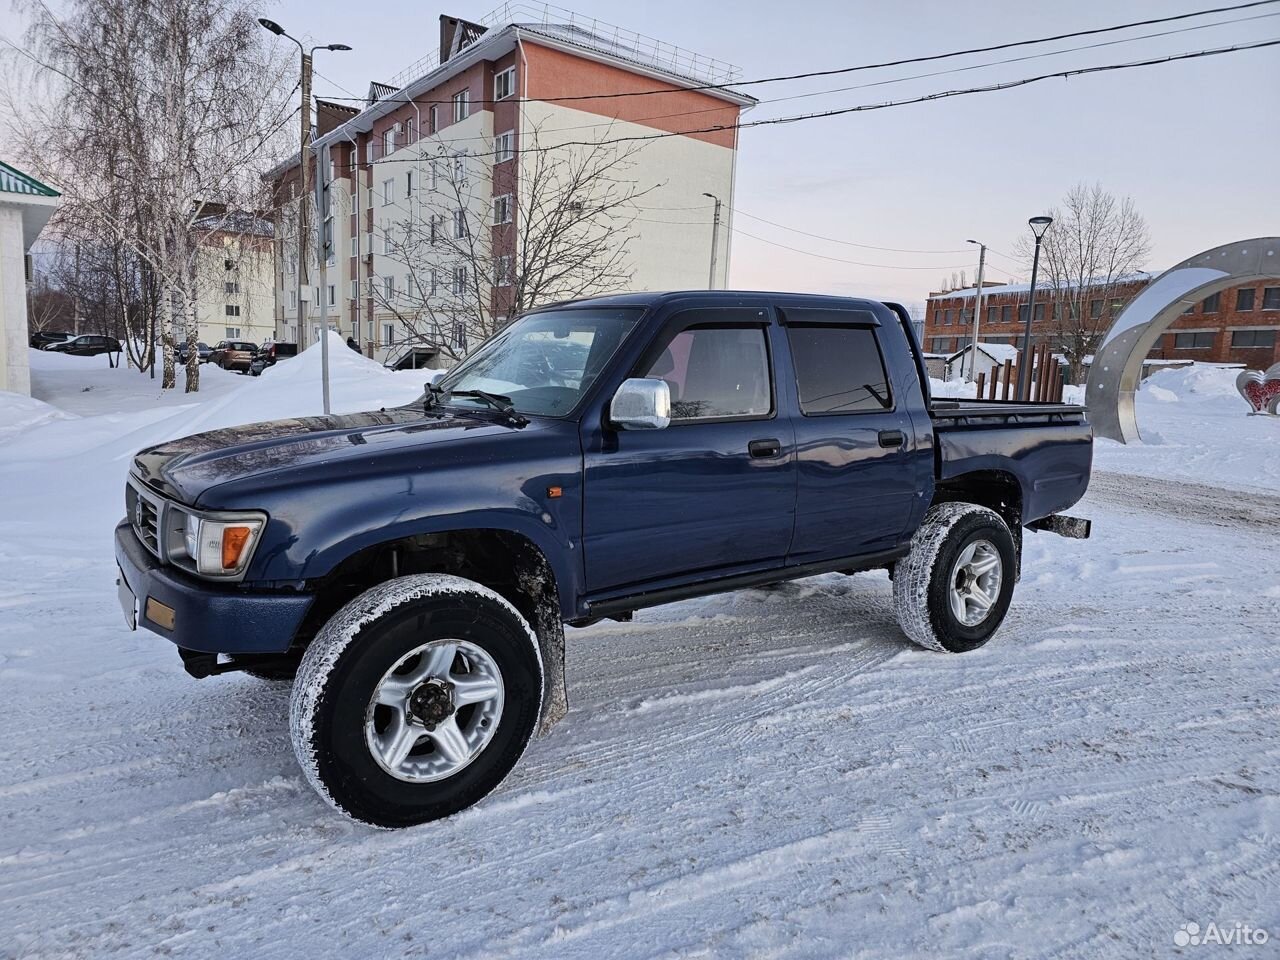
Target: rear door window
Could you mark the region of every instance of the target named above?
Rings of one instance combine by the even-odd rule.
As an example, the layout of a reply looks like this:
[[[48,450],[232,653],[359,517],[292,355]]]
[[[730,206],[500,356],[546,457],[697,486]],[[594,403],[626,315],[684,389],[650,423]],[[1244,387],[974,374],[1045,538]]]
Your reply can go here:
[[[868,327],[829,325],[791,325],[787,330],[799,392],[801,411],[805,416],[886,411],[893,407],[893,399],[882,355],[873,329]]]

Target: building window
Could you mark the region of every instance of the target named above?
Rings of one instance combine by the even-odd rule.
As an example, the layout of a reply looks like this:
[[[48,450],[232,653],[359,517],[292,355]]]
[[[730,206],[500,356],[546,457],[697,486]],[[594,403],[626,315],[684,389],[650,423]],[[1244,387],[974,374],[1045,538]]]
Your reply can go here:
[[[225,337],[232,340],[241,338],[241,327],[225,327]]]
[[[998,308],[994,306],[989,306],[987,309],[987,322],[990,324],[997,322],[998,314]]]
[[[382,156],[385,157],[393,153],[396,148],[396,137],[394,128],[384,132],[382,139]]]
[[[494,139],[494,163],[501,163],[510,160],[514,158],[514,130],[498,134]]]
[[[1089,301],[1090,317],[1092,319],[1100,319],[1102,316],[1104,301],[1101,299],[1093,299]]]
[[[1232,348],[1262,348],[1273,349],[1275,342],[1275,329],[1260,329],[1258,330],[1237,330],[1232,332],[1231,343]]]
[[[435,268],[431,268],[429,272],[429,296],[435,296],[438,292],[439,283],[438,270]]]
[[[388,275],[383,278],[384,294],[384,298],[388,303],[395,297],[395,279],[393,275]]]
[[[466,292],[467,284],[467,270],[466,265],[455,267],[452,274],[452,293],[456,296],[461,296]]]
[[[1265,287],[1263,293],[1262,310],[1280,310],[1280,287]]]
[[[429,222],[429,241],[432,245],[436,244],[439,238],[442,215],[431,215]]]
[[[385,345],[390,346],[395,344],[395,327],[393,323],[383,323],[383,337]]]
[[[406,145],[416,142],[417,136],[416,119],[412,117],[406,119]]]
[[[494,78],[494,100],[501,100],[510,96],[514,93],[515,83],[515,70],[513,66],[496,74]]]
[[[240,293],[240,287],[238,282],[231,282],[229,281],[224,284],[226,294],[236,294]]]
[[[469,90],[463,90],[454,94],[452,98],[453,112],[453,120],[455,123],[465,120],[469,115],[470,108],[469,95]]]
[[[1001,307],[1000,322],[1008,324],[1012,321],[1012,305],[1005,305]]]
[[[435,134],[438,129],[438,108],[436,104],[429,107],[428,116],[428,130],[429,134]]]
[[[286,262],[286,272],[288,275],[292,275],[296,274],[297,268],[297,256],[291,253]]]
[[[512,196],[507,194],[493,198],[493,225],[509,224],[512,219]]]
[[[437,190],[439,186],[439,165],[438,161],[432,160],[430,164],[430,188],[433,190]]]
[[[510,286],[512,281],[511,277],[512,257],[508,255],[497,257],[495,265],[495,285],[501,287]]]
[[[413,194],[414,185],[413,180],[413,171],[406,171],[406,197],[411,197]]]
[[[241,309],[239,305],[227,304],[225,307],[225,316],[238,317],[241,315]]]
[[[1174,339],[1174,349],[1208,349],[1213,347],[1215,335],[1213,332],[1196,332],[1194,333],[1176,333]]]
[[[290,289],[289,294],[290,308],[296,310],[298,306],[297,289]]]
[[[332,284],[327,286],[327,306],[336,306],[336,286]]]
[[[359,280],[350,280],[350,299],[354,301],[359,299]]]
[[[453,182],[457,185],[462,185],[467,182],[465,157],[460,154],[454,156],[453,161]]]
[[[1202,304],[1202,312],[1207,314],[1210,313],[1218,313],[1220,306],[1220,292],[1205,298]]]
[[[1236,296],[1236,310],[1239,312],[1250,312],[1254,310],[1255,302],[1255,295],[1256,291],[1252,288],[1237,289]]]
[[[462,209],[453,210],[453,230],[452,235],[454,239],[464,239],[467,235],[466,211]]]
[[[350,239],[350,257],[359,257],[359,239],[358,234],[352,236]]]
[[[382,206],[391,205],[394,200],[394,179],[387,179],[382,182]]]

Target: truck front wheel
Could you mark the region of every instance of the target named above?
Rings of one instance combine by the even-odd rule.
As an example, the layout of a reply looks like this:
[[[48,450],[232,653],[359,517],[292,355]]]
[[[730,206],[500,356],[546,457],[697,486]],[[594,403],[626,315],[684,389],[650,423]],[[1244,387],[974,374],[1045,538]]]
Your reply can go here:
[[[504,598],[475,582],[447,575],[418,575],[394,579],[368,590],[343,607],[315,638],[301,661],[291,698],[290,723],[295,753],[309,781],[325,800],[351,818],[382,827],[401,827],[449,816],[479,801],[506,777],[526,748],[539,720],[544,674],[537,641],[525,620]]]
[[[972,503],[948,502],[931,508],[912,540],[909,555],[897,563],[893,580],[895,609],[901,629],[912,641],[926,648],[950,652],[967,652],[984,644],[998,631],[1010,604],[1015,580],[1015,547],[1007,524],[995,511]]]

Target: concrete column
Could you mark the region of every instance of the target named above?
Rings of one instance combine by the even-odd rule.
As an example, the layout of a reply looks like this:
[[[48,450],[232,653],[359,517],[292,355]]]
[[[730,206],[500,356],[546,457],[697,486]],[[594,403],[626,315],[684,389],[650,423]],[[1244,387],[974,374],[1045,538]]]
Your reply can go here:
[[[28,329],[25,268],[24,258],[25,252],[22,211],[14,206],[0,204],[0,329],[0,390],[30,394],[30,380],[28,356]]]

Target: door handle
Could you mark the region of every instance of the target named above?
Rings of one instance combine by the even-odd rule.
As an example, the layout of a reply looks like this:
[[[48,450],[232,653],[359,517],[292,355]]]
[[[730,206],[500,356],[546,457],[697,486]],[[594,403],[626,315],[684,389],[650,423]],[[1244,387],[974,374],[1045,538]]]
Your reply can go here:
[[[881,430],[878,434],[879,445],[886,448],[899,447],[905,445],[905,433],[901,430]]]
[[[775,457],[779,455],[781,451],[781,445],[778,439],[759,439],[748,442],[748,450],[751,458],[758,459],[763,459]]]

